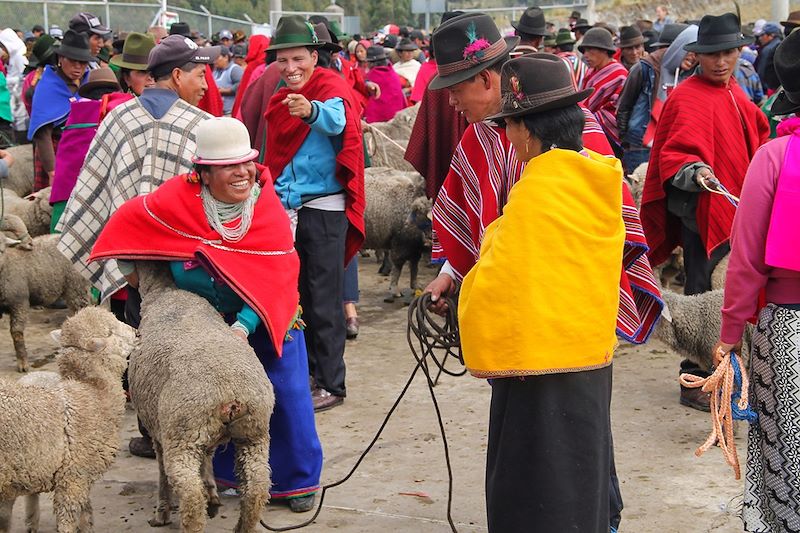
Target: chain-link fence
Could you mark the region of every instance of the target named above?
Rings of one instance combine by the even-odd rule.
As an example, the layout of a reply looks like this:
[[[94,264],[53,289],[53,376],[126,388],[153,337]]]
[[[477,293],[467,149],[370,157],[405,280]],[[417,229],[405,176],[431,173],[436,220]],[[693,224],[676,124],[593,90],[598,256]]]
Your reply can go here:
[[[84,11],[93,13],[101,17],[104,23],[114,31],[145,31],[158,20],[162,10],[162,5],[158,3],[127,3],[117,2],[62,0],[53,2],[42,0],[0,0],[0,19],[3,27],[11,27],[25,31],[37,24],[46,26],[57,25],[66,30],[70,19],[74,14]],[[224,17],[210,13],[171,6],[167,6],[167,11],[178,15],[179,20],[188,24],[193,30],[197,30],[208,36],[223,29],[242,29],[249,33],[253,33],[253,26],[260,26],[257,21]]]

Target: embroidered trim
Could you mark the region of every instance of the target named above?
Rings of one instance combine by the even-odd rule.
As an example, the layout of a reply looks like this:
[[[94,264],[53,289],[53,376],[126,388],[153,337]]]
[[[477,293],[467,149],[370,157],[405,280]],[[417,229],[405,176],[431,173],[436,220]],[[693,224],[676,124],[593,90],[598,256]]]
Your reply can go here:
[[[496,378],[513,377],[536,376],[563,373],[570,373],[595,370],[606,367],[612,363],[611,357],[607,356],[607,360],[599,364],[573,368],[563,369],[544,369],[540,370],[528,369],[493,371],[484,371],[468,368],[470,374],[477,378]]]

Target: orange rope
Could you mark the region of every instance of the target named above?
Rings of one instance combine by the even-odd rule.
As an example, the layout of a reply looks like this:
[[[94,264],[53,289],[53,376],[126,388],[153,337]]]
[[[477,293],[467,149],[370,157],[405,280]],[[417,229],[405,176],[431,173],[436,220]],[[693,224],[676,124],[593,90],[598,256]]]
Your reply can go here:
[[[739,459],[736,449],[733,432],[732,396],[734,388],[734,373],[729,352],[725,356],[712,375],[706,378],[684,373],[680,375],[680,382],[684,387],[693,388],[701,388],[705,392],[710,393],[710,403],[712,430],[705,442],[696,450],[695,455],[700,456],[715,444],[721,448],[726,461],[734,470],[735,479],[739,480],[741,476]],[[742,383],[738,405],[740,409],[747,409],[749,384],[746,371],[741,373]]]

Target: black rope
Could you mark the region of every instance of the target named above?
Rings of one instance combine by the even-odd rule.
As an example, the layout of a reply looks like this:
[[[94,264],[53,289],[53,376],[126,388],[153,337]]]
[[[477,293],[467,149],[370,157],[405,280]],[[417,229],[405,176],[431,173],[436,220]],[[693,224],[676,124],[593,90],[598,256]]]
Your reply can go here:
[[[456,372],[445,369],[445,365],[448,357],[453,357],[463,364],[460,352],[460,340],[457,323],[457,313],[455,303],[450,299],[446,299],[448,309],[442,325],[427,309],[431,303],[430,293],[425,293],[412,301],[408,311],[407,342],[417,363],[401,392],[386,415],[377,432],[367,447],[361,454],[351,470],[340,480],[327,484],[322,487],[316,509],[312,517],[304,522],[296,525],[280,527],[272,527],[262,519],[259,523],[269,531],[280,532],[295,530],[311,525],[320,514],[327,490],[343,484],[350,479],[377,442],[392,416],[407,392],[417,373],[421,369],[426,378],[433,405],[435,410],[442,439],[448,478],[447,520],[453,533],[458,533],[451,515],[452,507],[453,477],[448,444],[440,409],[434,391],[435,382],[431,377],[427,360],[431,358],[439,369],[436,380],[442,372],[454,376],[464,375],[466,369]],[[445,350],[440,361],[435,355],[436,350]],[[415,346],[414,338],[420,347]]]

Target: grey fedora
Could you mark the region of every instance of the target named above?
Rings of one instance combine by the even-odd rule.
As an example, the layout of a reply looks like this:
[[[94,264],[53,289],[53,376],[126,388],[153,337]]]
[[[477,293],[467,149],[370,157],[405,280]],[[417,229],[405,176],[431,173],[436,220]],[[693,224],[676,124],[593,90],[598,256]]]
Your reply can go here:
[[[491,120],[533,114],[577,104],[593,93],[594,88],[576,91],[571,70],[562,59],[552,54],[534,53],[510,60],[503,65],[501,76],[502,112],[487,118]]]
[[[537,36],[546,36],[548,33],[544,13],[539,7],[528,7],[523,13],[518,22],[511,22],[512,27],[520,33]]]
[[[582,54],[587,48],[595,48],[614,52],[618,49],[614,45],[611,33],[605,27],[594,27],[596,28],[589,29],[583,37],[582,41],[578,48]]]
[[[657,42],[650,44],[651,48],[667,47],[671,45],[680,33],[688,27],[688,24],[676,23],[671,24],[666,24],[659,35]]]

